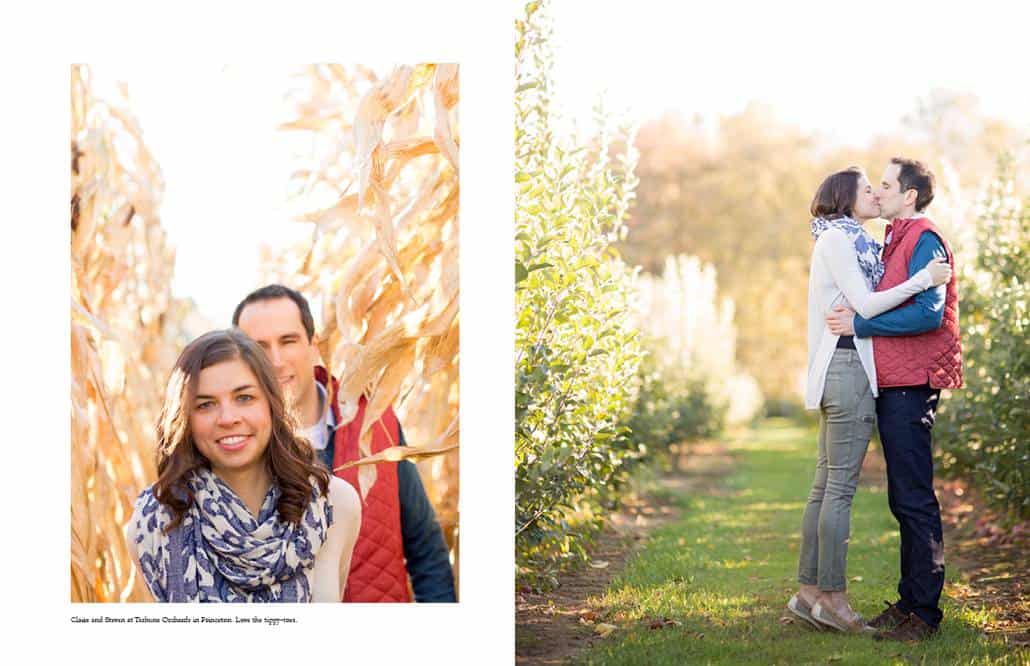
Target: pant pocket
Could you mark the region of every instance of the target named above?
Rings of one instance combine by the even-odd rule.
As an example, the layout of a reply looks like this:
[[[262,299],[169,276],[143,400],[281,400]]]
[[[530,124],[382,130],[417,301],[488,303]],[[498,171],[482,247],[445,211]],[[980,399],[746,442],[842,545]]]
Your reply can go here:
[[[851,373],[831,366],[831,371],[827,376],[821,405],[828,419],[838,422],[842,419],[853,416],[858,399],[854,378]]]

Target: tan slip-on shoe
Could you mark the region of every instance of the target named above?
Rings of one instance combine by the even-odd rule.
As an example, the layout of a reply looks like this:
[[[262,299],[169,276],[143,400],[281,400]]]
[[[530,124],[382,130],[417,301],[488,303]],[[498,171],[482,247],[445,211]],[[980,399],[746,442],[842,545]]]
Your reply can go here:
[[[813,619],[829,628],[845,633],[854,634],[870,634],[875,633],[875,629],[871,627],[856,613],[856,621],[848,621],[836,614],[832,609],[825,606],[820,602],[816,602],[812,607],[811,612]]]
[[[818,622],[813,618],[811,613],[812,609],[806,601],[796,593],[788,602],[787,607],[791,613],[800,618],[819,631],[824,631],[825,627]]]

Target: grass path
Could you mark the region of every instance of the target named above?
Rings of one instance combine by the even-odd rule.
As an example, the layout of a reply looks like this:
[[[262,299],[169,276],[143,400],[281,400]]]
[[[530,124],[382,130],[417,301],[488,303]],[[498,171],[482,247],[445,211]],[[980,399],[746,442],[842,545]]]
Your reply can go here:
[[[615,630],[576,659],[579,664],[972,664],[1029,664],[1028,651],[1016,651],[999,639],[985,637],[980,629],[992,618],[992,610],[949,599],[946,585],[943,606],[945,619],[938,637],[918,645],[875,642],[868,638],[815,632],[798,623],[784,622],[786,601],[794,591],[801,515],[814,468],[815,432],[773,420],[728,444],[737,464],[721,492],[702,495],[674,494],[668,500],[681,504],[683,518],[658,530],[603,594],[589,601]],[[882,599],[895,599],[898,539],[896,524],[889,512],[881,479],[865,479],[854,501],[848,560],[849,590],[854,608],[868,618],[882,610]],[[953,567],[946,572],[949,583],[959,579]]]

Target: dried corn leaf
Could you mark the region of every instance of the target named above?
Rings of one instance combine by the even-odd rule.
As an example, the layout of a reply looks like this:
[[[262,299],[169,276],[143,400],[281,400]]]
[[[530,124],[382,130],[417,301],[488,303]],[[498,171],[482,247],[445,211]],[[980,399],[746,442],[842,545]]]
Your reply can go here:
[[[357,466],[372,465],[383,462],[398,462],[402,460],[416,460],[436,456],[457,449],[457,444],[450,445],[438,448],[426,448],[403,446],[394,446],[383,450],[379,453],[350,462],[336,468],[335,471],[341,471]]]

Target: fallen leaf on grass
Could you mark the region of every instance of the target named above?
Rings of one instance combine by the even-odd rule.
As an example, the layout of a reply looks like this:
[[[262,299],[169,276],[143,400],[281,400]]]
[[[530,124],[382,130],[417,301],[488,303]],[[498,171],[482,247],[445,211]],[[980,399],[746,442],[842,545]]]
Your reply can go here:
[[[600,623],[595,626],[594,632],[601,637],[606,637],[616,630],[618,628],[614,625],[605,623]]]
[[[833,655],[835,656],[830,656],[827,660],[828,663],[842,661],[843,657],[838,655]]]
[[[781,617],[780,618],[780,623],[784,625],[790,624],[794,624],[794,619],[791,617],[787,616],[783,616]]]
[[[660,629],[667,626],[678,626],[682,624],[679,621],[673,620],[666,617],[662,617],[657,619],[653,620],[649,623],[649,628],[653,630],[656,629]]]
[[[850,580],[853,582],[861,582],[863,581],[863,577],[861,576],[853,576]]]
[[[583,608],[578,613],[580,616],[580,621],[590,623],[596,622],[600,617],[599,613],[593,609]]]
[[[603,569],[609,566],[609,561],[593,561],[589,563],[590,567],[597,569]]]

